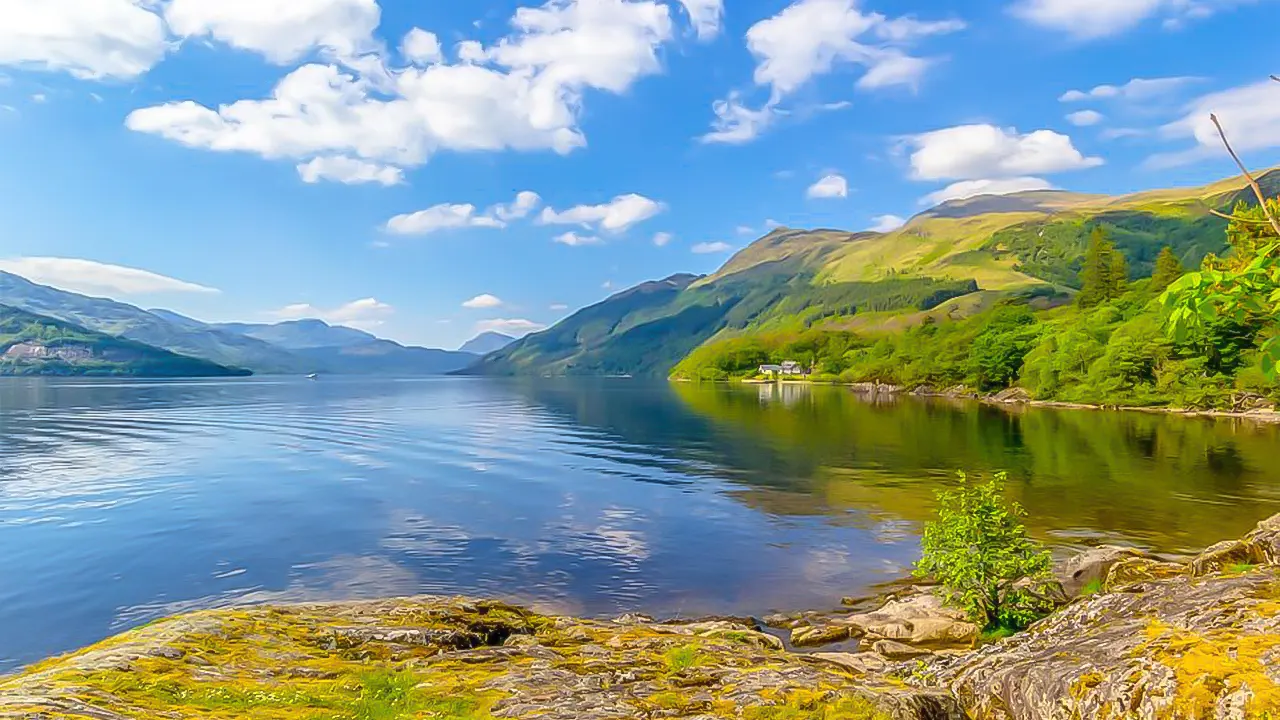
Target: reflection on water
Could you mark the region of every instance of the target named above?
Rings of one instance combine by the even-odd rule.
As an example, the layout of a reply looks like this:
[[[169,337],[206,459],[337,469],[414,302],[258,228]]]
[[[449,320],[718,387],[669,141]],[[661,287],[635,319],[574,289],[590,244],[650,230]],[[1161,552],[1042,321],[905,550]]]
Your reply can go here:
[[[627,381],[349,380],[254,380],[152,383],[19,379],[0,382],[0,564],[0,669],[79,646],[160,615],[228,603],[431,593],[482,593],[589,615],[638,610],[657,614],[760,613],[773,609],[822,606],[903,572],[914,559],[919,525],[932,511],[933,494],[958,469],[1011,471],[1010,491],[1029,508],[1033,532],[1063,546],[1111,538],[1178,553],[1238,534],[1280,507],[1280,469],[1271,461],[1280,445],[1275,428],[1151,415],[1003,409],[909,399],[868,402],[841,388],[667,386]]]

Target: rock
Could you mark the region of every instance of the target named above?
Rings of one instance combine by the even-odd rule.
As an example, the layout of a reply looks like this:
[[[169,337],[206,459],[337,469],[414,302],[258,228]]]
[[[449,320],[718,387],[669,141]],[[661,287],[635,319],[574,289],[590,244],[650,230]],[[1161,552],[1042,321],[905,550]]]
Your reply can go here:
[[[842,625],[810,625],[793,628],[790,634],[790,643],[796,647],[812,647],[844,641],[850,638],[850,627]]]
[[[1030,403],[1033,399],[1028,391],[1020,387],[1010,387],[990,397],[991,402],[1006,404],[1025,404]]]
[[[965,657],[925,662],[936,668],[936,681],[951,690],[972,717],[1008,720],[1059,720],[1065,718],[1194,718],[1198,720],[1241,720],[1280,715],[1280,572],[1273,566],[1243,575],[1215,575],[1199,579],[1182,576],[1145,582],[1141,592],[1106,593],[1086,598],[1034,625],[1029,631],[981,649]]]
[[[1155,559],[1150,554],[1134,548],[1107,545],[1088,549],[1070,558],[1061,566],[1055,570],[1055,574],[1066,595],[1072,598],[1077,597],[1091,584],[1100,591],[1111,567],[1123,561],[1136,558]]]
[[[890,639],[918,645],[971,645],[980,633],[980,627],[968,621],[963,611],[946,606],[940,597],[931,593],[920,593],[904,599],[891,600],[876,611],[851,615],[839,621],[849,626],[853,635],[864,635],[871,639]]]
[[[891,665],[883,655],[872,652],[865,652],[861,653],[814,653],[808,657],[836,664],[861,674],[880,673],[886,671]]]
[[[1211,546],[1195,557],[1190,563],[1191,575],[1200,576],[1224,570],[1233,565],[1280,564],[1280,513],[1260,522],[1254,530],[1240,540],[1226,541]]]
[[[909,660],[933,654],[928,650],[914,647],[890,640],[881,640],[874,643],[872,647],[873,651],[883,657],[890,660]]]
[[[1103,587],[1107,592],[1124,591],[1141,584],[1157,580],[1162,580],[1185,575],[1188,570],[1186,566],[1170,562],[1166,562],[1145,558],[1129,558],[1114,564],[1109,570]]]

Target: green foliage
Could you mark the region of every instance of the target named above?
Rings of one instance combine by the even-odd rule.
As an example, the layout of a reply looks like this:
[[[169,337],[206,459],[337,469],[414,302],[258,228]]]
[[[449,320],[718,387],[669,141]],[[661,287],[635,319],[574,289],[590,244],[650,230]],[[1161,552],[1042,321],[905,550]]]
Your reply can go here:
[[[988,316],[983,328],[973,340],[969,363],[969,375],[974,381],[974,385],[983,391],[998,390],[1009,386],[1017,380],[1027,355],[1035,344],[1039,334],[1036,317],[1027,306],[1012,306],[1000,306]]]
[[[964,610],[972,621],[986,628],[1004,627],[1017,628],[1024,627],[1041,615],[1046,609],[1035,595],[1017,586],[1018,581],[1038,579],[1046,575],[1051,567],[1050,554],[1029,538],[1021,521],[1025,514],[1020,505],[1004,501],[1005,473],[999,473],[988,483],[972,483],[960,472],[960,487],[937,493],[938,507],[937,520],[926,524],[922,541],[923,555],[916,568],[916,576],[936,578],[941,584],[947,600]]]
[[[698,666],[702,660],[697,647],[692,645],[671,648],[664,654],[664,661],[670,671],[674,673],[678,673]]]
[[[1155,291],[1162,291],[1166,289],[1174,282],[1187,273],[1181,262],[1170,247],[1165,247],[1157,258],[1154,272],[1151,279],[1150,288]]]
[[[1089,244],[1080,275],[1081,290],[1077,296],[1077,304],[1083,308],[1090,308],[1123,295],[1128,284],[1128,265],[1122,253],[1118,252],[1114,244],[1110,241],[1104,228],[1100,225],[1094,227],[1090,235]]]
[[[1103,591],[1104,587],[1103,580],[1095,578],[1084,585],[1081,591],[1081,595],[1086,597],[1099,594]]]
[[[1169,335],[1177,342],[1199,342],[1211,350],[1209,369],[1224,372],[1235,369],[1264,325],[1273,325],[1280,316],[1280,239],[1267,221],[1267,215],[1261,206],[1250,206],[1239,203],[1227,232],[1232,251],[1226,258],[1208,257],[1199,272],[1190,273],[1171,285],[1160,299],[1165,310]],[[1259,352],[1263,372],[1273,381],[1280,373],[1280,336],[1268,327]],[[1280,200],[1268,200],[1267,205],[1273,215],[1280,216]]]

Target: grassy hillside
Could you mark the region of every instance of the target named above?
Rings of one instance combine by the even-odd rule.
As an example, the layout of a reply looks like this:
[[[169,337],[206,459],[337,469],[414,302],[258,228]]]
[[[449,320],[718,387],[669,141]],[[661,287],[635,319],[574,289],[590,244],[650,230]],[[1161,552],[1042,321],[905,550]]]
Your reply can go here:
[[[1100,226],[1127,259],[1130,281],[1151,276],[1157,254],[1169,246],[1186,267],[1195,267],[1206,255],[1226,251],[1226,221],[1212,215],[1209,209],[1226,209],[1246,196],[1244,182],[1237,177],[1202,188],[1151,191],[1118,197],[1043,191],[953,201],[924,212],[898,230],[886,234],[780,228],[741,251],[716,273],[706,277],[678,276],[638,286],[573,315],[547,331],[525,338],[470,369],[476,373],[560,375],[589,374],[665,374],[697,348],[747,338],[792,338],[811,331],[856,333],[868,336],[901,332],[925,323],[963,322],[1011,299],[1042,310],[1064,304],[1080,286],[1080,271],[1090,234]],[[1265,174],[1262,184],[1272,191],[1280,189],[1280,170]],[[700,368],[695,356],[677,375]]]
[[[0,272],[0,303],[107,335],[124,338],[182,355],[204,359],[218,365],[247,368],[258,373],[306,373],[308,363],[285,350],[258,339],[235,333],[222,331],[172,313],[157,314],[123,303],[101,298],[93,298],[33,283],[16,275]]]
[[[0,305],[0,375],[134,376],[139,377],[209,377],[250,375],[248,371],[228,368],[207,361],[175,354],[161,349],[95,332],[73,325],[6,306]]]

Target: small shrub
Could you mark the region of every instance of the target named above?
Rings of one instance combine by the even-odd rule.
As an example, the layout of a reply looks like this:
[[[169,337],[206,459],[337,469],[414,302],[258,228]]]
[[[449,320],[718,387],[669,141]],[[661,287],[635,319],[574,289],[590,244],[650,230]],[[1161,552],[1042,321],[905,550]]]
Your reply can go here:
[[[986,484],[971,483],[964,473],[959,473],[961,487],[938,492],[938,519],[926,525],[922,541],[923,555],[916,568],[916,576],[936,578],[942,585],[944,596],[950,603],[964,610],[972,621],[984,628],[1024,628],[1050,610],[1041,598],[1016,586],[1020,580],[1044,578],[1052,565],[1049,553],[1028,537],[1020,519],[1026,514],[1017,503],[1007,504],[1003,496],[1007,475],[1001,472]]]

